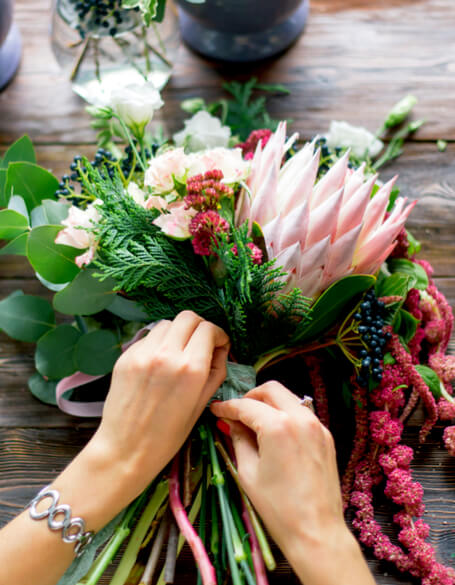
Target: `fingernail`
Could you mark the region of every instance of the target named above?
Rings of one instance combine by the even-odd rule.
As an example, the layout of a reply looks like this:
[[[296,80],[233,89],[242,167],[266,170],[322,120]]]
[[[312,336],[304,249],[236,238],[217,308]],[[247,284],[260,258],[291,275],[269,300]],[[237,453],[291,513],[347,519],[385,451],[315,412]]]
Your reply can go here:
[[[221,400],[215,399],[213,400],[212,400],[211,404],[214,404],[222,402]]]
[[[229,436],[231,435],[231,431],[230,426],[228,423],[223,420],[219,419],[216,423],[217,428],[224,434],[227,436]]]

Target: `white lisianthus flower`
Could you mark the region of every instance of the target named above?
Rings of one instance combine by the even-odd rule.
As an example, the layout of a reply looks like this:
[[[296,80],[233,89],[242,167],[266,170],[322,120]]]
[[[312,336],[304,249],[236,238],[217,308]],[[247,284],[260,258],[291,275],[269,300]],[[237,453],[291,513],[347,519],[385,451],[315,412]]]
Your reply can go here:
[[[246,179],[250,171],[250,162],[244,160],[241,148],[230,149],[219,147],[188,155],[189,163],[188,176],[203,174],[208,171],[217,169],[222,171],[223,175],[222,182],[228,184],[238,183]]]
[[[173,136],[175,142],[177,146],[185,146],[188,152],[192,152],[219,147],[227,147],[231,134],[230,128],[222,125],[220,121],[217,117],[212,116],[205,110],[197,112],[192,118],[184,122],[185,128]]]
[[[159,92],[152,83],[146,83],[142,85],[133,84],[115,89],[111,92],[110,101],[110,106],[121,119],[130,127],[135,131],[138,130],[140,134],[153,117],[155,111],[163,106],[164,102],[162,100]]]
[[[326,136],[327,144],[329,148],[341,147],[342,148],[350,148],[353,155],[361,159],[369,156],[373,158],[378,155],[384,146],[383,142],[375,137],[370,131],[362,127],[354,126],[344,121],[332,121],[330,125],[329,132]]]

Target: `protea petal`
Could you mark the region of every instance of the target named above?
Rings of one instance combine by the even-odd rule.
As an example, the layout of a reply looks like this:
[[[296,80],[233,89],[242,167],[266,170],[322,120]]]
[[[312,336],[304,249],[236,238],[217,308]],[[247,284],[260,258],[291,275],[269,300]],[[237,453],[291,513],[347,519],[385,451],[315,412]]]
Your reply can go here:
[[[311,209],[316,208],[329,198],[334,192],[339,190],[344,185],[349,159],[349,151],[347,151],[315,186],[311,202]]]
[[[276,216],[279,211],[276,195],[278,183],[278,170],[275,165],[271,165],[266,176],[251,205],[251,220],[257,222],[261,225],[265,225]]]
[[[329,257],[324,272],[324,285],[327,286],[338,279],[348,274],[352,271],[352,261],[357,242],[362,226],[359,224],[339,238],[332,244]]]
[[[364,174],[365,167],[365,163],[362,163],[360,167],[349,175],[346,180],[345,187],[343,204],[345,204],[351,197],[361,186],[365,180],[365,172]]]
[[[310,223],[307,238],[305,242],[305,246],[310,246],[329,235],[333,239],[335,236],[337,223],[343,195],[343,188],[341,188],[323,203],[316,208],[311,210],[310,219]]]
[[[278,243],[281,250],[282,249],[291,245],[297,242],[304,243],[306,239],[309,220],[309,208],[308,204],[305,200],[300,206],[296,208],[289,214],[284,217],[282,221],[282,227]]]
[[[300,245],[297,241],[296,243],[292,245],[278,253],[276,257],[276,266],[282,267],[284,270],[288,271],[292,274],[297,274],[297,268],[301,252]]]
[[[395,183],[397,177],[396,176],[384,185],[383,185],[371,200],[365,212],[363,228],[359,240],[359,244],[367,239],[369,234],[376,230],[383,222],[389,201],[391,191]]]
[[[267,251],[269,257],[276,257],[275,250],[277,253],[281,249],[279,244],[281,239],[280,235],[282,231],[282,220],[281,215],[278,215],[270,221],[267,225],[263,227],[263,233],[266,245]]]
[[[318,149],[317,151],[303,169],[299,169],[300,173],[292,177],[292,181],[289,182],[288,188],[281,184],[281,176],[280,179],[280,192],[283,193],[282,207],[282,211],[284,215],[288,214],[293,208],[305,201],[310,201],[319,166],[320,150]]]
[[[370,200],[372,190],[377,178],[377,174],[368,180],[367,182],[362,184],[347,202],[344,196],[337,226],[336,238],[340,237],[347,232],[351,230],[357,225],[361,223],[367,206]]]
[[[324,269],[328,261],[328,257],[330,249],[330,237],[329,236],[304,250],[301,254],[299,260],[297,273],[299,280],[303,279],[311,272],[317,268]]]
[[[324,276],[324,271],[322,267],[320,267],[305,275],[305,277],[295,281],[295,286],[301,289],[303,294],[308,297],[316,296],[317,293],[322,290],[323,286]]]

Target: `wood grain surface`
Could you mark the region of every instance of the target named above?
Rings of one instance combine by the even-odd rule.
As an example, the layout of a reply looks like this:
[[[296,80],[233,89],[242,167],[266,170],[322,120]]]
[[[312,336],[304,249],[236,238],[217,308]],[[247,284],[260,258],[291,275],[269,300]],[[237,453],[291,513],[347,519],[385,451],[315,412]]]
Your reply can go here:
[[[157,120],[169,133],[180,129],[184,117],[179,106],[182,99],[200,95],[209,100],[221,97],[221,80],[257,77],[262,81],[288,84],[291,95],[270,99],[270,108],[275,116],[294,120],[293,127],[305,139],[328,128],[331,119],[342,119],[376,129],[391,105],[409,92],[420,98],[415,114],[428,121],[405,149],[405,154],[383,172],[385,180],[399,172],[399,184],[405,197],[420,200],[409,221],[409,227],[422,243],[422,255],[434,265],[437,284],[455,306],[455,122],[453,97],[455,93],[455,4],[450,0],[312,0],[311,14],[303,37],[278,59],[241,67],[211,62],[193,54],[182,44],[173,75],[164,93],[166,103]],[[75,419],[35,400],[27,391],[26,380],[33,371],[33,345],[11,341],[0,332],[0,525],[9,521],[44,484],[49,482],[80,450],[96,428],[97,421]],[[39,162],[59,176],[65,172],[75,153],[93,154],[95,138],[81,100],[74,95],[52,56],[48,36],[51,15],[50,0],[16,0],[16,20],[23,36],[24,52],[19,74],[0,96],[0,151],[25,132],[36,142]],[[455,567],[455,463],[441,447],[441,429],[436,429],[424,446],[417,445],[417,422],[407,428],[407,441],[416,449],[415,478],[425,486],[426,520],[432,527],[430,541],[437,547],[441,560]],[[0,257],[0,298],[19,288],[30,294],[44,293],[26,262],[15,257]],[[369,560],[379,585],[412,584],[413,580],[398,574],[389,565]],[[195,572],[187,549],[179,562],[178,585],[195,582]],[[282,557],[271,583],[298,583]],[[390,508],[384,504],[377,515],[387,531],[390,527]],[[436,147],[437,138],[450,142],[443,154]]]

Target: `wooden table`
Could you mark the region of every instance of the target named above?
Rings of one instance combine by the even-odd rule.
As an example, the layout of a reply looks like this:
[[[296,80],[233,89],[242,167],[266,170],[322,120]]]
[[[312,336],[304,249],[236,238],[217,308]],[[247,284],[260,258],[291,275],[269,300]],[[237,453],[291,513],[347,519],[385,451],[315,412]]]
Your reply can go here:
[[[455,93],[455,4],[449,0],[312,0],[312,12],[306,31],[297,44],[279,59],[254,66],[226,66],[209,62],[192,54],[182,45],[174,75],[164,93],[166,107],[163,112],[166,129],[170,132],[180,129],[183,116],[179,108],[181,99],[199,95],[211,100],[219,97],[221,80],[230,78],[247,79],[254,74],[263,82],[287,83],[291,96],[271,99],[270,106],[275,116],[294,119],[293,128],[305,138],[326,130],[331,119],[342,119],[374,130],[379,125],[390,106],[409,92],[419,97],[418,116],[427,119],[427,123],[407,146],[403,157],[384,171],[385,179],[398,172],[403,194],[419,200],[408,226],[422,242],[422,256],[433,263],[437,283],[453,305],[455,301],[455,117],[453,97]],[[43,484],[48,483],[81,448],[92,434],[97,421],[74,419],[36,401],[27,391],[26,380],[33,372],[33,348],[30,344],[16,343],[0,333],[0,523],[5,523],[15,515]],[[93,153],[94,136],[82,101],[73,94],[67,81],[61,74],[49,48],[48,37],[50,15],[49,0],[16,0],[16,19],[23,36],[24,53],[19,75],[0,97],[0,151],[25,132],[35,140],[40,163],[52,169],[57,176],[63,174],[75,153]],[[435,431],[425,445],[416,448],[415,477],[425,485],[426,520],[432,526],[431,539],[444,562],[455,564],[455,463],[440,446],[441,431]],[[42,290],[26,263],[16,257],[0,257],[0,299],[19,287],[28,294],[40,294]],[[413,583],[409,579],[396,574],[389,566],[370,561],[373,570],[380,584]],[[271,583],[293,583],[294,579],[283,561]],[[179,583],[193,582],[194,571],[187,559],[181,566]],[[445,139],[450,143],[444,153],[438,152],[436,139]],[[416,447],[417,428],[408,429],[408,440]],[[385,511],[381,517],[386,526],[389,518]]]

